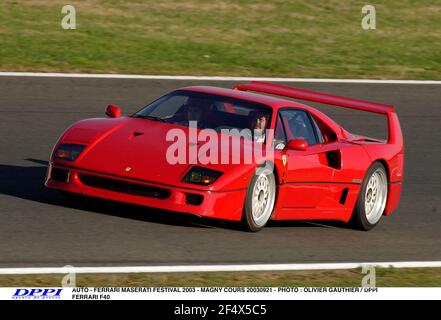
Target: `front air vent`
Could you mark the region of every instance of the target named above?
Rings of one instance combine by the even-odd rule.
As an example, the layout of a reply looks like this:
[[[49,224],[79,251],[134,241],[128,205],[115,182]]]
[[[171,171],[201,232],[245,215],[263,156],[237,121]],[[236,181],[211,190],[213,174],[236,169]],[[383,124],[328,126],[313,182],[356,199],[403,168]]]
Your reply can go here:
[[[50,178],[55,181],[65,183],[69,182],[69,177],[70,175],[68,170],[56,168],[52,168],[50,174]]]
[[[86,185],[92,187],[122,193],[140,196],[162,199],[167,199],[170,195],[170,190],[162,188],[135,183],[129,182],[92,175],[86,174],[79,174],[78,177],[81,182]]]
[[[202,195],[187,193],[185,194],[186,198],[186,204],[193,205],[201,205],[203,200],[203,196]]]

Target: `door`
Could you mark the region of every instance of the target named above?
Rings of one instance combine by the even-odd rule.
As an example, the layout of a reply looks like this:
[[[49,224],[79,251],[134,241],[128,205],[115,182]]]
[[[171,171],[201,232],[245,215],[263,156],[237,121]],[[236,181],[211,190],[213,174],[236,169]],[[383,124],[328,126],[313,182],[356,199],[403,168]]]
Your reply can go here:
[[[308,143],[308,147],[305,151],[289,150],[283,150],[286,157],[285,178],[283,208],[299,209],[312,208],[319,206],[320,201],[325,198],[329,191],[330,184],[333,178],[334,168],[330,167],[327,152],[332,149],[332,145],[328,144],[325,145],[321,144],[322,137],[315,126],[311,117],[306,111],[299,109],[282,109],[279,113],[275,133],[275,146],[282,144],[292,139],[305,139]]]

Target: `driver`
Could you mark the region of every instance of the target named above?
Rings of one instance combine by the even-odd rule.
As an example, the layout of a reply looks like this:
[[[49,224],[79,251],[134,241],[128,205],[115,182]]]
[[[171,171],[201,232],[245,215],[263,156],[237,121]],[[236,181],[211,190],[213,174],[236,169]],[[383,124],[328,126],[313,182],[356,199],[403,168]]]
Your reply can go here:
[[[251,121],[251,128],[253,136],[253,140],[256,142],[263,143],[265,140],[265,131],[267,124],[267,114],[266,114],[262,112],[257,112],[252,116]]]
[[[208,102],[204,99],[193,97],[189,97],[186,103],[183,107],[183,114],[182,119],[182,124],[189,125],[189,121],[195,121],[198,128],[204,128],[206,121],[207,116],[206,111],[208,106]]]

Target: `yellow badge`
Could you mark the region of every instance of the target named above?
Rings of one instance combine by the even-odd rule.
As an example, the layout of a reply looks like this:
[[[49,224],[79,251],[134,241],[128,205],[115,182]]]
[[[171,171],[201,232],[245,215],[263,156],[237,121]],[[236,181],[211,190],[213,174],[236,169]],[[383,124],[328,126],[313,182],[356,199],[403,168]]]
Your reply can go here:
[[[286,155],[283,155],[282,158],[282,162],[285,167],[287,163],[287,159]]]

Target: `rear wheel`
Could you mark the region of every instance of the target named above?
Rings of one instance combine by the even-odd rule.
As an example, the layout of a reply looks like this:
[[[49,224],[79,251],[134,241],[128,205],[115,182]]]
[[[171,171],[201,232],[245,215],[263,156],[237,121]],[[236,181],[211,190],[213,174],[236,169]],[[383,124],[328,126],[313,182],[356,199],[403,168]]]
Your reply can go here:
[[[274,208],[276,189],[276,183],[274,174],[269,169],[258,168],[252,178],[248,188],[244,208],[243,216],[242,220],[244,225],[247,230],[254,232],[261,230],[266,224],[270,218]]]
[[[354,211],[352,218],[353,225],[358,229],[367,231],[373,228],[381,219],[385,209],[388,195],[388,180],[386,171],[383,165],[376,161],[369,169],[363,181],[362,185]]]

